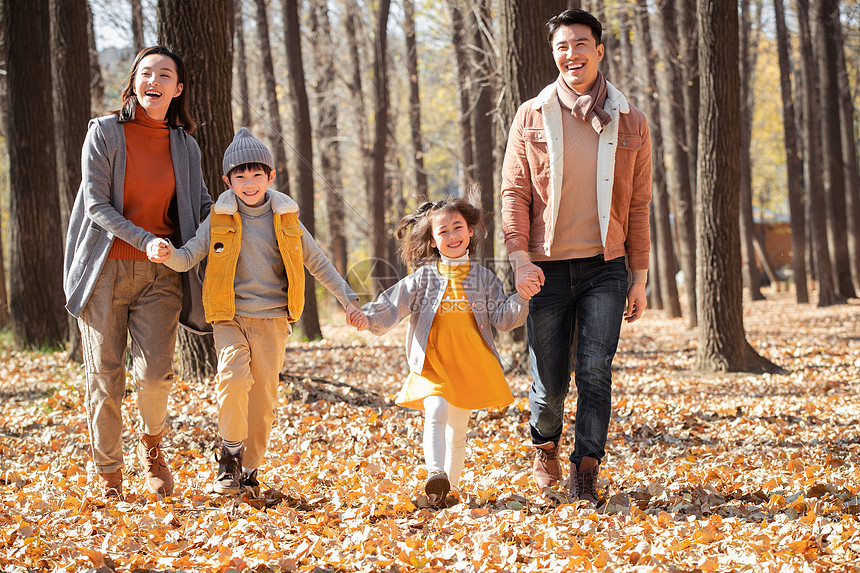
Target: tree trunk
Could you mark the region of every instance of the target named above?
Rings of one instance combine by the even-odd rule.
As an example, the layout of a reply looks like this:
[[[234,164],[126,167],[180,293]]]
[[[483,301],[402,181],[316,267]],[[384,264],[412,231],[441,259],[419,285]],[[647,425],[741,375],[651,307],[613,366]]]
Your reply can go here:
[[[286,50],[295,136],[295,149],[298,155],[297,184],[298,188],[297,193],[302,222],[312,236],[316,235],[314,199],[313,159],[312,130],[308,97],[306,87],[302,56],[301,37],[297,0],[284,0],[282,4]],[[305,269],[305,308],[297,326],[304,337],[310,340],[322,339],[316,296],[316,281],[307,269]]]
[[[89,77],[89,50],[87,34],[87,0],[50,0],[51,24],[52,73],[54,81],[53,104],[57,113],[54,126],[55,134],[57,172],[62,230],[61,235],[65,236],[71,209],[81,181],[81,151],[87,131],[87,125],[91,115],[89,86],[82,87],[79,79]],[[76,320],[68,315],[69,324],[68,328],[69,336],[68,355],[70,360],[78,362],[83,361],[80,334]]]
[[[619,18],[619,36],[617,65],[618,75],[614,79],[613,83],[624,93],[630,98],[636,101],[641,101],[640,98],[643,92],[644,86],[640,86],[636,80],[635,75],[636,66],[630,38],[630,15],[628,10],[624,5],[620,5],[618,10]]]
[[[356,130],[358,138],[358,147],[361,155],[365,194],[369,210],[372,201],[373,175],[371,146],[369,142],[369,128],[367,107],[365,100],[363,82],[363,69],[359,46],[359,33],[361,25],[357,5],[353,2],[346,2],[347,18],[345,30],[349,47],[349,66],[352,71],[351,77],[347,79],[351,93],[355,99],[355,112],[354,116],[357,123]],[[373,295],[373,284],[367,285]],[[372,238],[373,229],[369,229],[369,234]],[[368,248],[372,248],[372,239]]]
[[[473,113],[471,101],[471,76],[469,58],[467,51],[467,28],[459,0],[446,0],[451,19],[452,35],[452,45],[455,57],[457,72],[458,111],[458,120],[460,127],[461,168],[460,189],[467,189],[473,179],[474,161],[472,147],[472,127],[471,118]]]
[[[89,2],[87,2],[87,33],[89,52],[89,60],[90,70],[88,76],[90,79],[91,103],[91,107],[93,114],[97,116],[102,114],[105,108],[105,96],[104,85],[95,38],[95,33],[93,23],[93,17]]]
[[[329,228],[330,246],[333,264],[341,276],[346,278],[348,269],[348,252],[345,228],[345,212],[341,168],[342,160],[338,135],[339,116],[337,102],[335,98],[335,82],[338,76],[335,68],[330,19],[326,2],[322,0],[313,4],[310,18],[316,75],[317,140],[320,151],[320,169],[323,182]]]
[[[538,94],[541,89],[556,79],[559,74],[547,45],[544,26],[548,10],[556,4],[545,1],[520,2],[516,0],[501,0],[497,6],[499,17],[499,44],[502,92],[498,112],[501,133],[500,142],[508,141],[506,135],[512,123],[519,105]],[[517,343],[513,354],[525,356],[525,327],[520,327],[508,335],[500,332],[500,339]],[[509,264],[502,264],[500,270],[507,292],[513,292],[513,274]],[[525,359],[519,364],[525,367]],[[503,148],[499,156],[504,154]]]
[[[236,63],[238,86],[237,85],[241,113],[240,118],[240,127],[247,127],[253,131],[251,106],[250,104],[249,87],[247,71],[247,61],[243,19],[243,4],[242,0],[235,0],[234,7],[235,36],[236,44]]]
[[[255,0],[256,10],[257,35],[259,39],[262,58],[261,64],[265,87],[265,94],[264,98],[267,102],[268,113],[267,122],[270,126],[268,136],[277,174],[277,188],[282,192],[290,195],[290,184],[286,151],[284,142],[286,135],[283,131],[277,93],[277,89],[271,48],[266,0]]]
[[[750,299],[755,301],[764,299],[760,287],[761,280],[758,268],[753,244],[754,234],[754,225],[752,203],[752,181],[750,148],[752,133],[752,118],[754,107],[753,87],[757,49],[757,36],[753,31],[749,13],[751,0],[741,0],[741,17],[739,30],[740,86],[741,117],[740,134],[741,139],[740,158],[739,219],[743,277],[743,281],[749,290]],[[760,9],[758,13],[760,23]]]
[[[679,40],[679,56],[682,63],[684,81],[683,98],[686,122],[686,143],[688,158],[689,178],[692,190],[690,207],[691,213],[695,213],[695,205],[696,189],[698,184],[697,179],[698,128],[699,124],[699,94],[700,86],[698,58],[698,24],[696,12],[696,0],[674,0],[678,22]],[[696,280],[695,273],[687,278],[688,287],[693,293],[696,289]]]
[[[657,10],[660,15],[658,30],[658,52],[662,61],[668,63],[664,68],[668,77],[666,82],[668,98],[662,98],[667,104],[666,125],[668,133],[667,140],[672,167],[668,171],[668,179],[679,263],[684,275],[685,295],[685,315],[688,328],[697,327],[696,266],[696,240],[693,190],[690,175],[690,160],[695,158],[695,153],[691,154],[687,146],[687,132],[684,91],[685,77],[677,33],[676,13],[674,0],[657,0]]]
[[[388,240],[385,221],[386,208],[385,195],[385,160],[388,147],[388,114],[389,104],[387,58],[387,26],[390,8],[390,0],[381,0],[378,7],[374,48],[374,137],[372,153],[372,191],[369,216],[372,223],[372,255],[375,269],[372,275],[372,293],[377,295],[394,283],[394,277],[389,276]]]
[[[698,3],[701,120],[699,125],[697,227],[702,232],[698,247],[699,328],[696,368],[703,371],[779,371],[773,363],[758,355],[746,340],[743,324],[743,306],[738,219],[740,124],[738,33],[737,0],[714,0]]]
[[[792,244],[792,263],[797,303],[809,303],[805,256],[806,246],[805,219],[803,203],[803,169],[799,153],[794,101],[791,89],[791,77],[789,53],[790,43],[786,27],[783,0],[773,0],[775,12],[780,73],[780,84],[783,107],[783,122],[787,172],[788,198],[791,226]]]
[[[23,348],[56,348],[64,344],[68,330],[68,321],[61,284],[63,253],[60,212],[54,131],[45,127],[53,125],[54,115],[52,101],[49,0],[3,0],[2,5],[2,22],[5,39],[5,55],[8,97],[8,133],[15,135],[9,142],[10,228],[10,305],[12,325],[16,344]]]
[[[495,247],[494,240],[496,232],[495,215],[495,200],[497,193],[494,181],[495,167],[494,150],[495,146],[492,113],[495,106],[493,86],[496,66],[493,60],[491,40],[487,35],[491,27],[488,0],[481,0],[473,6],[474,22],[473,26],[472,73],[471,94],[474,99],[474,112],[472,116],[472,149],[474,161],[474,178],[480,189],[480,206],[484,214],[485,238],[480,244],[476,254],[480,263],[489,269],[494,270]]]
[[[142,0],[130,0],[131,9],[132,44],[135,54],[138,53],[146,47],[144,37],[144,24]]]
[[[657,310],[664,310],[665,307],[663,302],[661,290],[659,286],[662,282],[660,267],[660,254],[658,248],[651,248],[649,256],[649,288],[647,288],[648,302],[648,307]],[[656,231],[657,226],[654,207],[649,211],[649,232],[652,245],[658,245],[658,241]]]
[[[188,70],[188,83],[193,95],[189,101],[191,114],[199,124],[194,136],[200,145],[203,176],[210,186],[210,194],[217,198],[222,188],[221,178],[223,153],[233,137],[232,112],[232,47],[234,12],[233,0],[195,0],[159,0],[157,10],[159,43],[176,46],[194,47],[181,55]],[[179,328],[177,344],[179,351],[178,374],[181,379],[190,382],[198,382],[214,375],[217,361],[212,334],[201,335]]]
[[[838,0],[815,0],[816,25],[813,40],[816,44],[815,54],[818,62],[819,77],[818,88],[818,118],[822,131],[822,149],[827,215],[827,233],[834,287],[837,297],[845,299],[855,296],[848,253],[845,187],[842,156],[839,92],[837,65],[837,47],[834,42],[835,30],[833,19],[838,16]]]
[[[500,45],[503,92],[499,109],[501,123],[506,134],[512,123],[519,105],[538,94],[542,88],[556,79],[558,72],[546,41],[544,25],[547,19],[549,0],[536,0],[529,2],[520,2],[516,0],[502,0],[499,4],[500,28]]]
[[[652,149],[652,200],[657,242],[660,284],[652,283],[652,290],[657,287],[660,291],[660,298],[669,317],[674,318],[681,316],[680,302],[675,278],[677,270],[672,238],[669,211],[669,201],[666,186],[661,119],[661,110],[656,92],[657,80],[653,63],[656,59],[653,53],[649,18],[646,0],[637,0],[634,21],[636,68],[641,71],[642,100],[650,129]]]
[[[425,202],[428,196],[427,175],[424,167],[423,148],[423,141],[421,129],[421,119],[418,58],[415,29],[414,8],[414,0],[403,0],[407,74],[409,79],[409,115],[413,153],[413,164],[415,175],[415,185],[414,196],[418,204]]]
[[[847,239],[851,272],[856,293],[860,293],[860,168],[858,164],[854,118],[853,98],[846,65],[841,22],[838,13],[833,17],[834,31],[834,42],[837,46],[841,136],[843,160],[845,176],[845,197],[847,221]]]
[[[802,101],[803,108],[804,166],[805,170],[807,222],[810,229],[812,247],[811,252],[815,261],[815,275],[818,281],[818,306],[827,306],[841,302],[835,290],[827,236],[827,221],[824,190],[821,179],[822,167],[822,157],[821,134],[819,127],[820,116],[819,109],[820,104],[817,88],[818,74],[813,55],[813,48],[809,25],[809,0],[795,0],[800,36],[801,67],[804,91]]]

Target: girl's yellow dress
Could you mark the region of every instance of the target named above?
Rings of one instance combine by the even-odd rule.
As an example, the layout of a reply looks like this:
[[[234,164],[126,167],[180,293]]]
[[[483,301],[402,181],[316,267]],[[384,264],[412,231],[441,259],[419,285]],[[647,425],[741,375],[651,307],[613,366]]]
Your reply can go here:
[[[506,380],[501,365],[483,339],[462,286],[462,282],[469,273],[470,263],[448,265],[440,261],[437,267],[441,275],[449,280],[445,294],[433,320],[427,343],[425,362],[421,374],[411,372],[396,399],[396,405],[423,410],[423,399],[428,396],[436,395],[444,397],[450,404],[459,408],[471,410],[504,406],[514,401]]]

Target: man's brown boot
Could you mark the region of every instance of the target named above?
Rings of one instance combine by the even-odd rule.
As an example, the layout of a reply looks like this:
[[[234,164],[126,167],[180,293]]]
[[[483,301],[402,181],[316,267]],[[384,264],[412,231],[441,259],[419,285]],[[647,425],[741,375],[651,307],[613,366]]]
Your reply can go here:
[[[597,476],[599,472],[599,460],[586,456],[582,458],[578,467],[571,461],[571,473],[569,483],[570,494],[581,501],[587,501],[592,503],[596,506],[599,500],[597,492],[596,483]]]
[[[558,450],[556,442],[547,442],[539,445],[535,444],[536,455],[533,464],[533,476],[539,490],[545,487],[553,487],[561,478],[561,467],[557,459]]]
[[[110,498],[117,498],[121,496],[122,492],[122,482],[123,480],[122,469],[119,469],[113,472],[105,473],[99,472],[97,478],[98,486],[104,496]]]
[[[146,486],[153,493],[169,495],[173,492],[174,482],[169,470],[160,444],[164,430],[158,434],[154,435],[142,434],[137,445],[137,456],[146,474]]]

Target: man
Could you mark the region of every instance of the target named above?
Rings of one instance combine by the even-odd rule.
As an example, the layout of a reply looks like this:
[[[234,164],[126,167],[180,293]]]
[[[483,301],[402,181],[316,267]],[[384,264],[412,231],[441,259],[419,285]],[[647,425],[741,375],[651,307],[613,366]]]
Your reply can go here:
[[[600,21],[584,10],[567,10],[547,21],[548,37],[560,75],[557,80],[519,108],[510,131],[503,168],[502,203],[504,237],[519,293],[529,300],[528,341],[533,381],[529,397],[531,410],[530,431],[536,454],[532,473],[539,488],[555,485],[561,478],[561,467],[557,458],[563,426],[564,402],[570,383],[571,354],[575,351],[575,377],[577,392],[574,450],[570,455],[570,491],[576,498],[597,504],[596,480],[606,441],[611,407],[611,364],[617,348],[622,320],[632,322],[640,318],[647,304],[645,288],[650,251],[649,206],[651,195],[651,147],[647,120],[597,69],[604,55]]]

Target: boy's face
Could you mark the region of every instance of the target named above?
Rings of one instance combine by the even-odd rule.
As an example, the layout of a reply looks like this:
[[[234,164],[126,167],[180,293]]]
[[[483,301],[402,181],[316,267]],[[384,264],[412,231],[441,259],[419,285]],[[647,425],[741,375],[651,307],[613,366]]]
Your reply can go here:
[[[268,177],[262,169],[250,169],[242,172],[236,171],[229,174],[229,178],[226,176],[221,176],[230,189],[248,206],[258,206],[264,202],[267,188],[271,185],[275,178],[276,170],[272,170]]]

